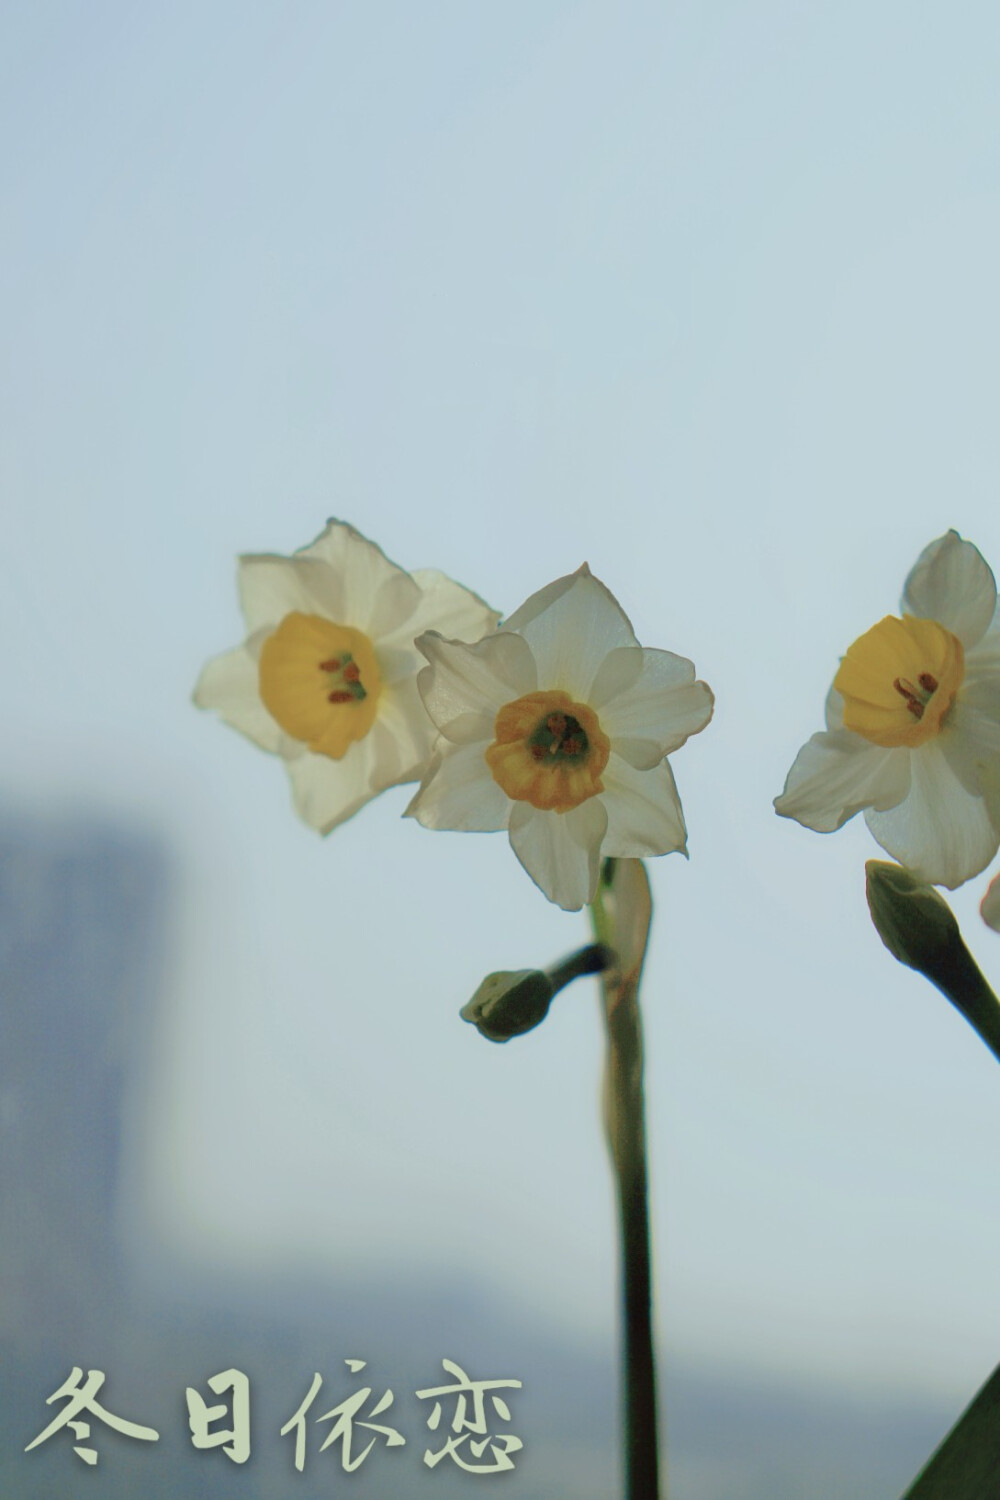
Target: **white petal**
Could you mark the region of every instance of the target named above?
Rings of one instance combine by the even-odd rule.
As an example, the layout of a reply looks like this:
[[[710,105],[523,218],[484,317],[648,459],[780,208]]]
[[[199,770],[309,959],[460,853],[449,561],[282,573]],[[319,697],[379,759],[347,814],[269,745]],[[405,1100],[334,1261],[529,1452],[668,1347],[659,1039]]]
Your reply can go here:
[[[591,686],[608,653],[617,647],[638,645],[630,624],[611,592],[583,566],[577,573],[557,580],[533,595],[503,623],[504,631],[515,630],[529,642],[537,662],[539,688],[545,690],[562,689],[579,701],[587,702]]]
[[[640,646],[616,648],[608,653],[594,677],[588,695],[588,703],[597,711],[601,710],[606,702],[633,691],[643,675],[647,678],[647,691],[688,685],[695,680],[694,664],[686,659],[664,651],[646,650]]]
[[[339,760],[305,751],[297,758],[286,762],[296,809],[304,821],[324,835],[351,817],[382,788],[371,784],[372,756],[369,736],[351,746],[343,758]]]
[[[817,733],[800,750],[788,774],[783,792],[774,802],[776,812],[818,832],[829,832],[838,829],[859,811],[867,807],[891,808],[905,797],[908,789],[910,752],[904,749],[894,750],[873,745],[857,734],[842,729]]]
[[[951,530],[924,549],[907,578],[902,599],[902,609],[909,614],[936,620],[959,638],[965,647],[971,647],[984,635],[994,618],[997,596],[993,573],[975,546]]]
[[[537,683],[534,659],[530,647],[521,636],[502,630],[471,645],[444,639],[435,632],[429,632],[418,638],[416,645],[431,664],[419,673],[418,686],[428,712],[440,731],[457,744],[492,738],[497,712],[507,703],[535,690]]]
[[[1000,835],[992,822],[985,800],[967,792],[952,770],[938,738],[911,752],[911,787],[906,799],[888,811],[866,811],[866,821],[876,841],[901,863],[925,881],[953,889],[985,868],[1000,847]]]
[[[541,613],[562,597],[580,577],[592,577],[588,564],[584,563],[576,572],[559,578],[533,593],[520,607],[504,620],[504,628],[518,630],[535,619]]]
[[[603,845],[608,826],[608,816],[605,798],[593,797],[563,815],[571,837],[587,856],[589,876],[586,898],[588,904],[596,895],[601,862],[604,856]]]
[[[194,690],[193,699],[198,707],[217,711],[224,721],[234,727],[264,749],[273,753],[297,752],[295,745],[267,711],[260,697],[258,668],[255,654],[245,645],[213,658],[205,665]]]
[[[1000,681],[1000,619],[994,618],[994,622],[982,638],[966,651],[965,665],[966,671],[966,681],[987,677]]]
[[[370,732],[375,760],[373,776],[382,787],[419,779],[424,773],[431,758],[436,732],[418,692],[415,677],[411,676],[391,684],[384,684],[378,704],[377,716]]]
[[[991,766],[1000,767],[1000,722],[975,706],[964,695],[953,705],[939,739],[940,747],[954,773],[968,792],[977,797],[984,794],[983,773]]]
[[[405,815],[414,817],[426,828],[471,831],[493,831],[507,827],[512,804],[491,775],[481,744],[446,748],[434,758],[421,786],[406,810]]]
[[[338,623],[347,624],[372,634],[371,625],[380,591],[405,572],[387,558],[380,548],[347,523],[335,519],[329,521],[316,540],[295,554],[296,559],[317,560],[331,572],[337,580],[340,592],[339,607],[341,613],[331,615]]]
[[[965,676],[959,692],[959,701],[968,704],[1000,722],[1000,631],[991,631],[967,654]]]
[[[416,651],[411,641],[409,648],[394,646],[388,648],[380,644],[376,651],[376,655],[382,680],[383,686],[396,684],[409,679],[415,681],[418,672],[424,664],[424,658]]]
[[[423,569],[414,571],[411,576],[420,591],[415,612],[406,622],[410,643],[421,633],[432,629],[447,638],[468,642],[476,642],[496,629],[500,616],[476,594],[437,570]]]
[[[595,797],[570,812],[539,811],[526,802],[516,802],[510,814],[509,833],[511,845],[522,866],[549,899],[565,910],[576,910],[593,900],[597,888],[602,838],[606,824],[606,813],[599,797]]]
[[[370,608],[366,627],[366,632],[373,641],[381,644],[393,640],[396,634],[402,635],[402,644],[412,647],[412,641],[415,630],[410,629],[409,623],[415,615],[421,597],[419,588],[411,576],[401,571],[396,571],[393,576],[384,580],[379,586]]]
[[[981,903],[980,909],[982,917],[987,924],[996,931],[1000,931],[1000,876],[996,876],[992,881]]]
[[[666,760],[651,770],[638,770],[613,752],[602,778],[605,790],[601,798],[608,812],[608,827],[603,848],[603,855],[639,858],[676,851],[686,852],[687,833],[680,801],[670,766]]]
[[[706,683],[696,682],[694,665],[686,659],[662,650],[624,647],[610,652],[598,671],[590,691],[589,704],[598,711],[601,727],[612,739],[614,749],[638,769],[651,768],[708,724],[713,712],[714,698]]]
[[[248,628],[252,633],[263,627],[274,629],[287,614],[294,612],[321,616],[343,623],[349,623],[343,608],[343,599],[336,575],[320,561],[298,558],[287,558],[270,554],[242,555],[238,561],[238,585],[241,604]]]
[[[437,570],[416,570],[412,575],[404,575],[410,592],[406,609],[397,609],[395,618],[390,618],[383,604],[391,585],[383,585],[379,600],[379,617],[372,620],[372,635],[383,645],[413,650],[413,640],[424,631],[433,630],[447,638],[470,642],[477,641],[495,630],[500,615],[477,595]]]

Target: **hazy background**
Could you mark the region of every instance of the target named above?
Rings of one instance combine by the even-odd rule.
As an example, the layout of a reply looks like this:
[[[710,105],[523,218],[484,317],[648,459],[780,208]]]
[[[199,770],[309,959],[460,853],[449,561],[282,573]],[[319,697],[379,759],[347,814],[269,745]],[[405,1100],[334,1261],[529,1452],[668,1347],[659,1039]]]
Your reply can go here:
[[[3,1316],[11,1492],[90,1481],[64,1433],[22,1459],[71,1364],[106,1368],[108,1407],[165,1433],[157,1452],[105,1436],[91,1488],[110,1495],[131,1463],[151,1496],[216,1483],[227,1497],[347,1481],[326,1453],[297,1477],[278,1431],[319,1369],[334,1383],[345,1357],[370,1358],[373,1384],[403,1393],[436,1382],[445,1355],[484,1377],[522,1377],[511,1429],[526,1438],[508,1496],[604,1498],[615,1481],[615,1229],[597,1105],[602,1043],[594,999],[578,984],[530,1038],[491,1048],[456,1013],[487,969],[546,963],[584,940],[585,921],[546,904],[499,836],[437,836],[399,818],[409,791],[388,792],[325,842],[294,818],[282,766],[188,705],[202,660],[241,639],[233,556],[304,546],[333,514],[350,520],[404,566],[441,566],[504,611],[586,559],[623,601],[643,642],[688,654],[718,695],[715,722],[675,757],[692,855],[653,862],[657,918],[645,989],[656,1268],[677,1500],[896,1495],[1000,1356],[997,1064],[934,990],[889,960],[866,917],[862,862],[877,851],[862,823],[825,839],[775,817],[771,807],[849,641],[896,606],[905,574],[926,542],[954,525],[999,564],[1000,15],[992,5],[471,3],[74,5],[0,7],[0,194],[5,288],[0,327],[0,462],[5,503],[0,951],[5,965]],[[182,1388],[243,1359],[262,1406],[247,1470],[185,1446]],[[475,1481],[422,1470],[419,1408],[402,1451],[375,1454],[350,1481],[360,1495]],[[979,922],[983,875],[953,901],[986,971],[1000,975],[1000,941]]]

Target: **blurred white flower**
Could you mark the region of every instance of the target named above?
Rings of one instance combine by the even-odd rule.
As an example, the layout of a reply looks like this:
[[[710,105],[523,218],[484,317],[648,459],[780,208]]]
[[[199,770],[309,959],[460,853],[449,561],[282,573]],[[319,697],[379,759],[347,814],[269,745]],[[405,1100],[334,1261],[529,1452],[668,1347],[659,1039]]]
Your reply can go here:
[[[1000,847],[1000,627],[994,576],[976,547],[952,530],[924,549],[905,582],[901,618],[887,616],[850,646],[835,677],[826,705],[827,730],[814,735],[797,755],[775,811],[819,832],[833,832],[862,809],[873,836],[893,857],[925,881],[953,889],[984,869]]]
[[[295,807],[304,820],[325,835],[386,787],[419,779],[430,758],[435,732],[417,692],[415,678],[424,661],[413,646],[415,636],[432,627],[462,639],[477,639],[495,627],[498,617],[483,601],[436,570],[407,573],[388,560],[380,549],[346,523],[331,520],[314,542],[290,556],[248,555],[239,559],[239,594],[249,636],[240,647],[208,661],[193,692],[196,705],[213,710],[262,748],[283,758],[291,781]]]
[[[430,631],[416,642],[430,664],[418,675],[419,690],[441,736],[434,759],[407,811],[428,828],[474,831],[508,830],[514,854],[550,900],[572,911],[595,898],[601,857],[641,857],[686,849],[686,829],[667,755],[710,722],[714,698],[689,661],[665,651],[642,649],[617,601],[585,566],[540,590],[504,622],[503,629],[471,646]]]
[[[1000,874],[992,880],[980,905],[980,912],[985,922],[996,931],[1000,931]]]

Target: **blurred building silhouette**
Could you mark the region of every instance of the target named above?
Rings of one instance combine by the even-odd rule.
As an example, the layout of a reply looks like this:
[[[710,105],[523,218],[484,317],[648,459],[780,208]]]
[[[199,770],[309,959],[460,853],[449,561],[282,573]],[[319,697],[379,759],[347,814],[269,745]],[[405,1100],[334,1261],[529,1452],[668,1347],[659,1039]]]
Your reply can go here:
[[[86,1471],[65,1428],[28,1455],[23,1450],[59,1409],[45,1404],[75,1366],[104,1369],[108,1382],[97,1399],[118,1416],[159,1429],[158,1443],[141,1443],[92,1425],[91,1441],[101,1454],[92,1487],[106,1500],[187,1496],[313,1500],[345,1483],[356,1500],[387,1500],[401,1492],[463,1496],[476,1481],[448,1461],[431,1470],[420,1461],[431,1436],[414,1391],[444,1382],[441,1358],[455,1359],[478,1378],[518,1377],[511,1427],[525,1441],[516,1472],[503,1477],[505,1500],[605,1500],[617,1492],[615,1352],[579,1347],[496,1300],[473,1276],[414,1282],[402,1267],[395,1280],[239,1283],[178,1268],[177,1280],[156,1291],[136,1273],[118,1226],[126,1098],[144,1078],[167,947],[171,877],[165,848],[149,837],[94,824],[44,825],[10,818],[0,828],[0,1494],[13,1500],[47,1500],[75,1493]],[[670,1368],[666,1384],[674,1490],[679,1500],[888,1499],[906,1485],[954,1415],[807,1398],[744,1380]],[[293,1437],[279,1436],[319,1371],[325,1383],[310,1417],[326,1411],[362,1382],[344,1366],[346,1358],[365,1358],[374,1401],[391,1385],[396,1403],[381,1419],[405,1432],[406,1447],[376,1451],[355,1474],[342,1473],[339,1448],[318,1452],[330,1424],[310,1429],[305,1472],[293,1469]],[[252,1458],[238,1468],[218,1448],[198,1453],[190,1442],[183,1391],[193,1385],[208,1399],[207,1377],[233,1366],[251,1377]]]

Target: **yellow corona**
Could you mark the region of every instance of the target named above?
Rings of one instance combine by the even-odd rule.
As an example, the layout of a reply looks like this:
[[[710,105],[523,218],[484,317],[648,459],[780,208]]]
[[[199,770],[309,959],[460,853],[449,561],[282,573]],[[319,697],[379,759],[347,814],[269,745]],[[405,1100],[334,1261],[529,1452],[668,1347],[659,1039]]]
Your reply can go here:
[[[372,641],[362,631],[313,615],[293,612],[286,615],[264,643],[259,660],[259,687],[263,705],[286,733],[307,745],[310,750],[339,761],[354,742],[364,739],[374,723],[382,679]]]
[[[939,734],[964,678],[964,650],[958,638],[933,619],[887,616],[851,644],[832,684],[844,699],[843,726],[883,748],[918,747]]]

